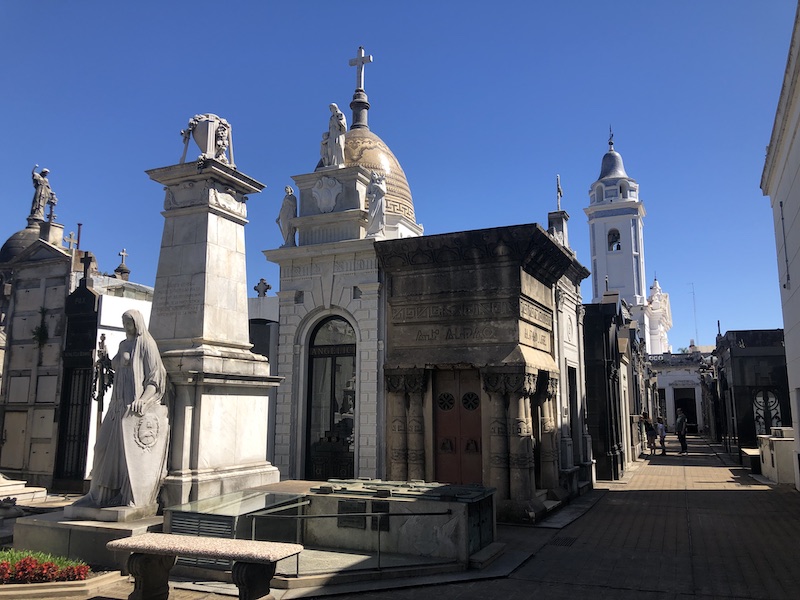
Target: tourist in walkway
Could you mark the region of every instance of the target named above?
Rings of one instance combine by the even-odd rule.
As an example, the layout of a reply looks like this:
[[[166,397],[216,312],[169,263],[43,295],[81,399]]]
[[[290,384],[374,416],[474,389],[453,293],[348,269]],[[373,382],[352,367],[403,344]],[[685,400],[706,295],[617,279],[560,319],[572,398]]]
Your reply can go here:
[[[657,422],[656,429],[661,449],[661,455],[666,455],[665,436],[666,438],[666,428],[662,417],[658,417]]]
[[[657,434],[655,427],[647,412],[645,412],[641,415],[643,416],[646,439],[647,439],[647,446],[649,450],[649,454],[652,456],[656,454],[656,447],[655,442]]]
[[[688,451],[686,438],[687,424],[687,419],[681,408],[677,408],[677,416],[675,428],[681,446],[681,450],[680,454],[687,455]]]

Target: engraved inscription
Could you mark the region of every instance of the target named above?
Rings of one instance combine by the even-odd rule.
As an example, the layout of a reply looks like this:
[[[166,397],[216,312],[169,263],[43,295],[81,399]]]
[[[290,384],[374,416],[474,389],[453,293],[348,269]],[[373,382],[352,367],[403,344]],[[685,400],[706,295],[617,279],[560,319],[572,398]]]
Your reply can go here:
[[[549,353],[551,351],[552,343],[552,337],[550,333],[524,323],[520,323],[520,341],[535,348],[545,351]]]
[[[544,309],[529,301],[524,299],[520,299],[520,317],[533,321],[545,327],[549,330],[552,329],[552,324],[553,314],[551,310]]]
[[[198,298],[203,298],[199,289],[194,289],[191,283],[170,283],[166,293],[157,296],[157,300],[155,308],[157,313],[161,315],[171,315],[181,313],[196,312],[200,310],[200,306],[194,301]]]
[[[446,317],[486,317],[491,316],[498,317],[516,315],[517,311],[516,303],[509,301],[488,301],[484,302],[469,302],[450,304],[442,304],[407,307],[392,307],[392,321],[397,322],[403,322],[424,321]]]

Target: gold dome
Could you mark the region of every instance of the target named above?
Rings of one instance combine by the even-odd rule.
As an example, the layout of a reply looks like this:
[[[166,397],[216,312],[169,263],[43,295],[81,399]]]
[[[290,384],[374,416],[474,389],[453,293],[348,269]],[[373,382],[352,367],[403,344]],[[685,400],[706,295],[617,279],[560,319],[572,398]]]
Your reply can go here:
[[[416,223],[413,202],[409,186],[404,172],[397,159],[385,143],[375,134],[366,128],[350,129],[345,136],[345,165],[348,167],[357,165],[369,170],[380,172],[386,176],[387,193],[385,197],[386,203],[386,212],[401,215]]]

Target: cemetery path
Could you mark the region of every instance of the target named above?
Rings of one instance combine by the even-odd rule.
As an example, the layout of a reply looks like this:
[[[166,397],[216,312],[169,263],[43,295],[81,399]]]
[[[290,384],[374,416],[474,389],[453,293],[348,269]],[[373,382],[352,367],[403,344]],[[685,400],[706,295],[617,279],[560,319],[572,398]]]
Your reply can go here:
[[[699,437],[689,438],[689,456],[677,456],[677,440],[668,440],[672,453],[642,460],[619,482],[598,482],[597,501],[584,514],[561,528],[498,526],[498,540],[506,543],[506,553],[525,553],[528,558],[507,576],[449,582],[426,578],[425,583],[410,578],[394,582],[390,589],[377,590],[365,581],[361,590],[335,596],[340,599],[365,599],[408,600],[434,597],[438,600],[463,600],[475,598],[506,600],[539,597],[556,600],[589,597],[594,599],[679,600],[698,598],[790,599],[800,595],[800,494],[791,486],[768,485],[754,478]],[[174,600],[217,600],[228,596],[178,589],[169,595]],[[132,584],[121,583],[104,590],[95,600],[123,600],[132,590]],[[298,590],[285,594],[274,591],[276,598],[322,597],[321,592],[306,591],[305,597]]]

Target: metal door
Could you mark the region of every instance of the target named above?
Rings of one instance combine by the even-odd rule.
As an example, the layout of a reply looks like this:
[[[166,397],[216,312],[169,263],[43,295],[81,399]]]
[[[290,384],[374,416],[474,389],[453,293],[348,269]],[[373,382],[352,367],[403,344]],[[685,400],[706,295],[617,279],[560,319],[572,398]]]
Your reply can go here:
[[[90,427],[92,383],[93,372],[92,368],[74,368],[65,370],[65,393],[61,400],[56,466],[53,485],[62,491],[82,491],[84,481],[88,449],[88,436]]]
[[[24,452],[27,447],[26,442],[26,435],[28,412],[15,411],[17,412],[6,412],[5,414],[2,435],[2,451],[0,463],[0,467],[7,469],[22,469],[24,465]]]
[[[458,484],[482,483],[482,461],[480,376],[477,370],[443,370],[435,372],[434,380],[435,462],[435,477],[437,481]]]

